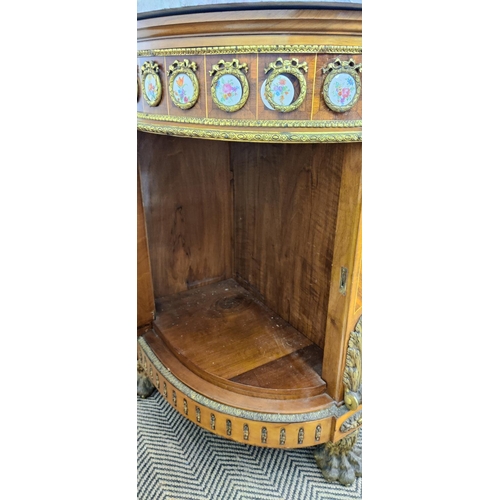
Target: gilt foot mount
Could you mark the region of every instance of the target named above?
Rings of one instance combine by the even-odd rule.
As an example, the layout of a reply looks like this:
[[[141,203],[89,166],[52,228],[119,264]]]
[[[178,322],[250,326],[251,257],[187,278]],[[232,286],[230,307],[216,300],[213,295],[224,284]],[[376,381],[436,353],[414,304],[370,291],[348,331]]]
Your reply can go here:
[[[148,398],[152,394],[155,389],[154,385],[151,382],[147,376],[145,371],[141,364],[137,362],[137,395],[143,398]]]
[[[357,441],[359,430],[349,435],[334,443],[328,442],[318,447],[315,452],[315,458],[319,468],[321,469],[323,475],[327,481],[332,482],[337,481],[344,485],[350,485],[354,482],[356,477],[360,477],[362,473],[361,449],[354,449],[354,446]]]

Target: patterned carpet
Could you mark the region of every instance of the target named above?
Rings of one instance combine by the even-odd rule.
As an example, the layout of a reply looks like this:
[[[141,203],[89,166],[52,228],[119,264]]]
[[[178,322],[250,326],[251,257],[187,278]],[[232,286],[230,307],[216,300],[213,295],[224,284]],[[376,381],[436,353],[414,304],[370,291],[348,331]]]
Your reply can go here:
[[[290,450],[263,448],[232,442],[200,428],[180,415],[155,391],[149,399],[137,399],[138,415],[138,500],[338,500],[361,499],[362,478],[357,478],[353,484],[347,487],[325,481],[316,465],[311,448]],[[361,431],[357,445],[361,446]]]

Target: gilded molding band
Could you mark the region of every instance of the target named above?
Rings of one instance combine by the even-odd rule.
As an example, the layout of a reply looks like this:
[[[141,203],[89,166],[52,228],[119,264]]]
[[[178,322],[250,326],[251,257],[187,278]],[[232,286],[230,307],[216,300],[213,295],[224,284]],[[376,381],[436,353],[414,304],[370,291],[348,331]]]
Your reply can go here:
[[[348,410],[345,405],[338,408],[334,405],[328,408],[314,412],[295,414],[279,414],[255,412],[232,407],[212,400],[198,393],[191,389],[174,376],[169,369],[164,367],[144,339],[140,337],[138,342],[149,361],[161,374],[167,380],[178,390],[194,401],[211,409],[229,415],[255,421],[262,422],[294,423],[305,422],[333,417],[338,418],[348,412]],[[215,415],[213,421],[215,428]]]
[[[285,45],[274,45],[221,46],[213,47],[177,48],[149,49],[137,50],[137,57],[166,56],[203,55],[232,54],[267,53],[317,53],[340,54],[362,54],[362,46],[349,46],[327,45],[307,44]]]
[[[137,127],[138,131],[167,135],[216,140],[223,140],[253,142],[275,142],[298,143],[335,143],[362,142],[362,131],[347,132],[254,132],[223,130],[182,128],[180,127],[138,123]]]
[[[137,118],[146,120],[170,122],[178,123],[193,124],[223,126],[256,127],[271,127],[294,128],[354,128],[362,126],[362,120],[268,120],[243,120],[228,118],[200,118],[177,116],[153,114],[141,112],[137,112]]]
[[[362,397],[362,369],[361,365],[362,355],[362,317],[360,317],[355,327],[355,331],[351,332],[349,340],[343,379],[344,389],[344,403],[350,410],[354,410],[358,408],[361,403]]]

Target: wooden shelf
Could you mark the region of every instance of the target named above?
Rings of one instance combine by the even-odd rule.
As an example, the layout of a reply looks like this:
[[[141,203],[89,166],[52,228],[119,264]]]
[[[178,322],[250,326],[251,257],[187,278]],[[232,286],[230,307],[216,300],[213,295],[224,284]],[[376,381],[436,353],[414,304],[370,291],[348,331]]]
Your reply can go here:
[[[320,374],[324,351],[290,325],[234,280],[230,279],[157,300],[156,307],[157,313],[154,328],[158,336],[181,363],[198,376],[220,387],[251,396],[275,399],[296,399],[316,396],[325,392],[326,385]]]

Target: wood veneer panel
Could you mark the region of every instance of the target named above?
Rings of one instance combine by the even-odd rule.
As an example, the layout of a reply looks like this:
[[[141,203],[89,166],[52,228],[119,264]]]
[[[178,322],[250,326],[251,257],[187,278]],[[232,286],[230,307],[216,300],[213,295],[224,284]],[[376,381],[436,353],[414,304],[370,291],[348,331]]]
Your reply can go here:
[[[319,10],[309,9],[227,11],[177,15],[137,21],[137,40],[148,40],[165,37],[184,37],[202,34],[206,36],[221,34],[261,34],[272,35],[276,34],[299,35],[315,34],[319,33],[327,35],[344,34],[359,35],[361,31],[361,11],[323,9]]]
[[[192,287],[229,278],[232,274],[232,199],[231,178],[228,143],[139,133],[138,144],[138,154],[149,243],[154,293],[156,298],[187,290]]]
[[[347,347],[350,333],[354,328],[357,320],[354,313],[357,294],[356,281],[361,260],[361,171],[362,148],[360,144],[346,144],[345,149],[345,158],[342,171],[341,190],[336,228],[334,256],[332,266],[332,276],[326,332],[325,352],[322,375],[327,384],[328,393],[338,402],[342,401],[344,392],[343,379]],[[342,266],[347,269],[346,291],[345,295],[339,292],[339,286]],[[333,359],[341,362],[331,363]]]
[[[230,278],[225,281],[192,290],[158,301],[155,328],[171,350],[194,371],[205,378],[206,374],[228,380],[310,345],[311,341],[301,334],[259,301],[250,293]],[[288,380],[282,380],[282,388],[287,389],[289,385]],[[214,377],[206,377],[214,381]]]
[[[140,179],[138,174],[137,185],[137,279],[137,326],[140,327],[151,323],[154,318],[154,302],[151,273],[144,215],[140,185]]]
[[[234,173],[235,191],[235,270],[237,278],[249,288],[259,294],[262,300],[295,328],[319,346],[323,348],[327,315],[336,218],[340,184],[340,176],[344,153],[344,145],[313,144],[290,145],[286,144],[253,144],[231,143],[231,162]]]
[[[326,384],[321,378],[321,371],[323,356],[323,350],[314,344],[312,344],[288,355],[232,378],[232,382],[266,388],[275,389],[302,387],[320,388],[322,393]]]

